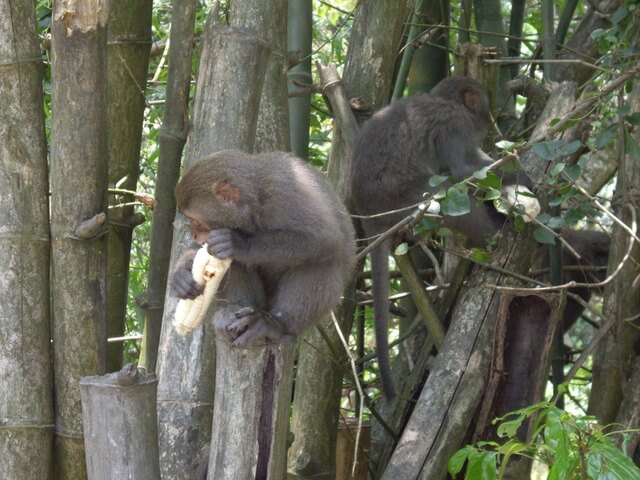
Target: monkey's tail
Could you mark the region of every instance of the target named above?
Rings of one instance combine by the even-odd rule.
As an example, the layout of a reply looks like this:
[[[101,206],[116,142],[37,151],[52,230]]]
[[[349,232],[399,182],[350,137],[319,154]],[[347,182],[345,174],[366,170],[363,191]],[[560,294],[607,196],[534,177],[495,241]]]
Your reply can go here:
[[[376,350],[378,359],[383,395],[389,400],[395,397],[396,393],[391,372],[389,352],[388,333],[389,303],[389,277],[388,254],[392,243],[387,239],[371,251],[372,273],[372,288],[375,322]]]

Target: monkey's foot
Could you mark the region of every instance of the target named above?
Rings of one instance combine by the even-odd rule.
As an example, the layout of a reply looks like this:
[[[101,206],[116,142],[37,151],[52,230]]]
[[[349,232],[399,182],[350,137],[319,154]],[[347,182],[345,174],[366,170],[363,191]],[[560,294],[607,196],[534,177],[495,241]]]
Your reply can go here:
[[[267,312],[256,307],[244,307],[232,312],[219,310],[214,318],[214,328],[217,336],[224,338],[236,347],[247,347],[252,345],[256,345],[275,342],[281,340],[284,335],[284,333],[278,321],[271,315]]]
[[[253,345],[263,345],[267,343],[277,342],[283,338],[284,334],[279,327],[275,327],[263,319],[259,319],[232,342],[232,346],[237,347],[247,347]]]

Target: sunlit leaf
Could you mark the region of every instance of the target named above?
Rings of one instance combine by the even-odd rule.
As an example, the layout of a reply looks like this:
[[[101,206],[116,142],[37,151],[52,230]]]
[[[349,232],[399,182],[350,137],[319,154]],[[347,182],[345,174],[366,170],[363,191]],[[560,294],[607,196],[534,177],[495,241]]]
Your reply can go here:
[[[467,185],[457,184],[449,188],[445,199],[440,202],[442,210],[441,209],[443,215],[452,216],[458,216],[466,214],[470,212],[470,202],[468,194],[468,189]]]
[[[407,242],[404,242],[400,244],[395,248],[394,253],[396,255],[404,255],[408,253],[409,247]]]

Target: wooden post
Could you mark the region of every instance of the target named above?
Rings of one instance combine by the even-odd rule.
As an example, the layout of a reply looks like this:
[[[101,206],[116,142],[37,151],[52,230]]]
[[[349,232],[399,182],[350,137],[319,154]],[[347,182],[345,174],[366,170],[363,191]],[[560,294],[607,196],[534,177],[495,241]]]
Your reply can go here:
[[[80,390],[82,405],[88,480],[106,480],[117,479],[140,480],[158,480],[160,476],[158,457],[156,401],[157,380],[154,374],[145,375],[138,372],[137,367],[127,364],[121,371],[101,376],[83,377],[80,381]]]
[[[216,387],[208,475],[210,479],[231,479],[280,480],[286,477],[287,432],[293,373],[294,341],[287,340],[276,345],[259,346],[250,348],[233,348],[225,339],[216,338]]]

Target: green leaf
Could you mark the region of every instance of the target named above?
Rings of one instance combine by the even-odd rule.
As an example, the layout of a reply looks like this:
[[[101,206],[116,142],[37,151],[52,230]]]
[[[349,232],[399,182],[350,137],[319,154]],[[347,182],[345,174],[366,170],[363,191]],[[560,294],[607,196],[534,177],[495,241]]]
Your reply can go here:
[[[501,479],[510,459],[513,455],[517,455],[527,451],[529,446],[517,440],[510,439],[503,445],[497,450],[502,453],[503,457],[500,463],[499,476]]]
[[[470,202],[468,194],[468,186],[461,184],[455,184],[447,190],[446,198],[441,201],[441,214],[449,216],[460,216],[470,212]]]
[[[623,3],[611,16],[611,22],[615,25],[619,23],[627,17],[629,13],[627,6]]]
[[[555,159],[558,155],[558,151],[561,146],[563,142],[561,141],[549,141],[547,142],[542,142],[534,144],[532,149],[535,154],[542,159],[550,161]]]
[[[450,229],[446,227],[442,227],[438,229],[437,234],[438,236],[443,237],[452,237],[455,235],[454,234],[451,229]]]
[[[605,468],[604,472],[612,474],[606,478],[614,478],[617,480],[640,480],[640,470],[628,456],[620,449],[613,445],[609,437],[605,437],[594,445],[592,447],[588,454],[601,454]],[[600,477],[592,477],[595,478],[602,478]]]
[[[474,183],[483,188],[491,188],[495,189],[500,190],[502,182],[500,177],[493,171],[488,171],[486,178],[476,180]]]
[[[488,201],[492,201],[501,198],[501,194],[500,190],[492,188],[489,188],[485,193],[483,197],[483,200]]]
[[[640,162],[640,148],[634,138],[630,135],[628,135],[627,138],[626,153],[633,159]]]
[[[555,244],[555,236],[545,229],[539,228],[534,231],[533,236],[536,241],[543,244]]]
[[[581,148],[581,142],[577,140],[569,143],[562,140],[552,140],[554,141],[541,142],[533,145],[533,152],[538,156],[543,159],[550,161],[562,156],[566,156],[574,153]]]
[[[522,168],[517,156],[512,155],[507,161],[500,166],[500,171],[505,172],[512,173],[519,172]]]
[[[547,226],[555,230],[558,230],[566,226],[566,222],[565,221],[562,217],[554,216],[549,219],[547,223]]]
[[[567,167],[564,171],[565,175],[567,175],[571,181],[574,181],[581,175],[582,171],[580,166],[576,164]]]
[[[467,470],[465,478],[472,480],[494,480],[496,477],[495,452],[491,452],[477,451],[477,450],[469,454]]]
[[[595,137],[594,143],[597,149],[601,149],[605,148],[609,144],[613,138],[616,132],[616,125],[611,125]]]
[[[488,166],[487,166],[473,172],[473,177],[477,179],[483,179],[487,177],[489,170]]]
[[[564,169],[566,165],[563,163],[559,163],[555,165],[550,172],[550,173],[552,176],[556,176],[560,174]]]
[[[521,215],[515,215],[514,220],[514,230],[517,232],[522,232],[525,228],[527,223]]]
[[[414,227],[413,231],[414,235],[418,236],[422,236],[429,232],[435,231],[439,224],[438,219],[431,217],[423,217],[418,224]]]
[[[497,433],[499,437],[507,437],[512,438],[516,436],[518,430],[521,426],[526,417],[519,415],[512,420],[506,421],[501,422],[497,429]]]
[[[547,213],[540,213],[542,214],[538,215],[537,220],[542,223],[545,224],[551,219],[551,215]]]
[[[565,156],[570,155],[576,152],[582,147],[582,143],[579,140],[575,140],[567,144],[562,145],[559,149],[558,154],[560,156]]]
[[[473,248],[471,251],[471,258],[476,261],[478,262],[489,263],[492,261],[493,257],[490,253],[483,249],[477,248]]]
[[[631,114],[630,114],[625,117],[626,121],[632,124],[633,125],[639,125],[640,123],[640,112],[635,112]]]
[[[560,197],[555,197],[549,200],[549,206],[551,206],[553,207],[562,205],[563,201],[564,201],[562,196],[558,196]]]
[[[428,181],[428,185],[433,188],[440,186],[443,183],[449,179],[449,177],[447,176],[434,175],[430,177]]]
[[[471,452],[475,450],[472,446],[468,445],[455,452],[451,457],[448,462],[448,472],[454,476],[461,471]]]

